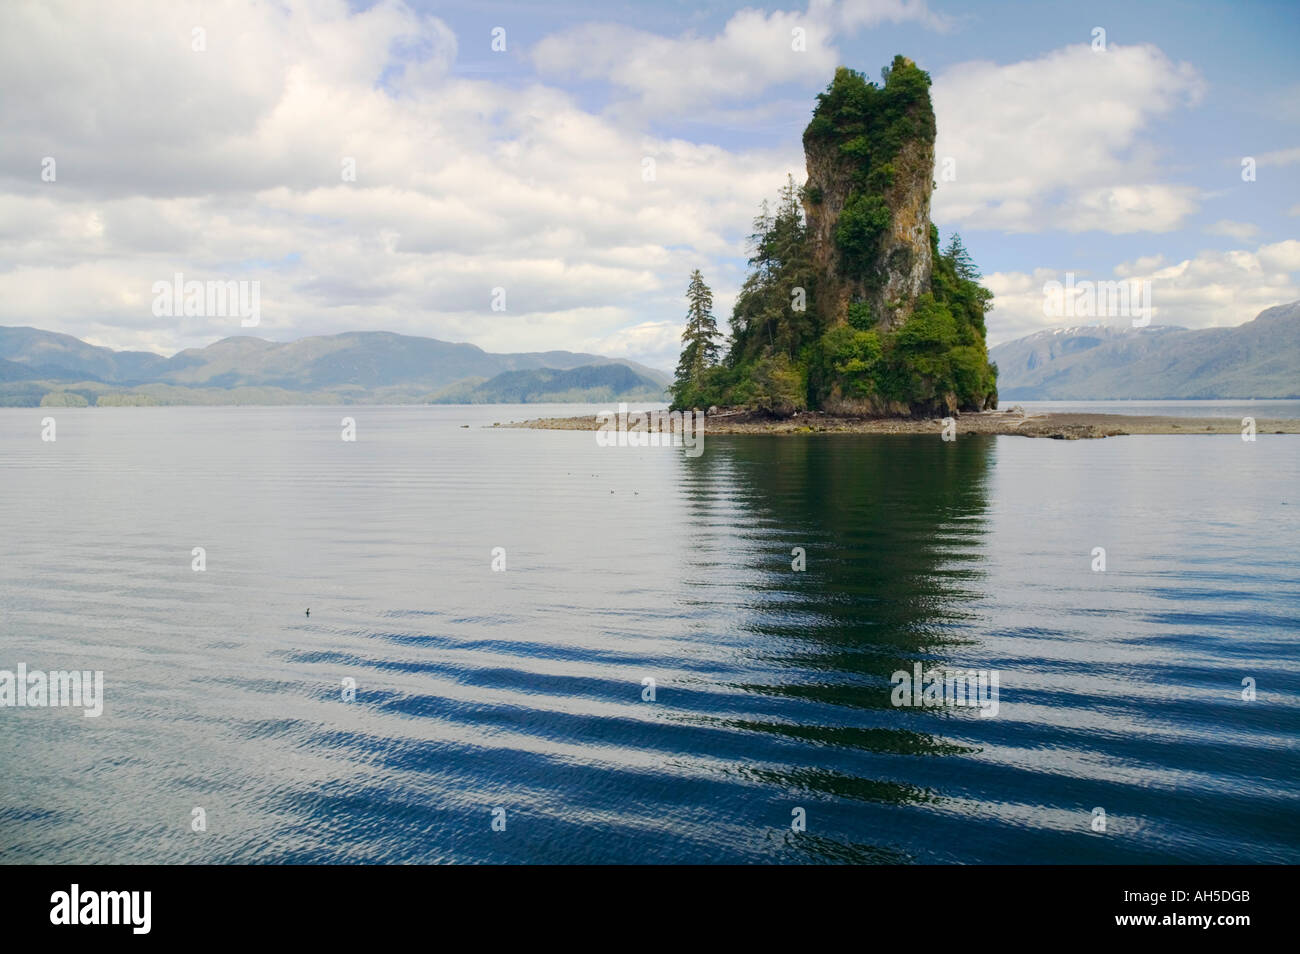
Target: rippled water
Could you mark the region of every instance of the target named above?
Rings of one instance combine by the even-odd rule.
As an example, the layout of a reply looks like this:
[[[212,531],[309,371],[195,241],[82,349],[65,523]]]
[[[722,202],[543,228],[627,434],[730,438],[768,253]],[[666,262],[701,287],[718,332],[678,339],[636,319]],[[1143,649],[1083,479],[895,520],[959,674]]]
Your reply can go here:
[[[1300,483],[1298,437],[1144,436],[1095,441],[830,435],[780,438],[707,436],[701,458],[666,449],[598,448],[592,434],[483,428],[547,408],[192,408],[0,410],[0,668],[103,669],[108,697],[98,720],[69,709],[0,709],[0,860],[88,862],[809,862],[1300,862]],[[914,665],[997,670],[1000,712],[891,706],[890,675]],[[340,441],[341,416],[356,417],[357,442]],[[43,416],[57,417],[57,442],[39,440]],[[507,571],[492,572],[492,548],[505,547]],[[192,571],[192,547],[206,548],[206,572]],[[793,547],[806,549],[807,572],[791,570]],[[1092,572],[1093,548],[1106,548],[1107,570]],[[807,831],[791,831],[793,809],[806,810]],[[190,830],[195,807],[205,810],[207,832]],[[1106,832],[1091,830],[1096,807],[1106,810]],[[1246,677],[1257,681],[1257,700],[1241,699]],[[506,830],[492,830],[494,808],[505,808]],[[655,679],[655,701],[642,701],[644,678]]]

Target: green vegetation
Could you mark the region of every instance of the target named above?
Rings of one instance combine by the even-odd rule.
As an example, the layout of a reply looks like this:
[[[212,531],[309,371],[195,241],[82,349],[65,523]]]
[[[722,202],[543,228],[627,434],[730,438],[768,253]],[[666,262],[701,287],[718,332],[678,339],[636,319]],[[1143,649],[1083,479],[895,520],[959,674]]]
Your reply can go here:
[[[741,289],[731,317],[732,337],[727,363],[732,366],[750,364],[768,355],[784,354],[793,361],[817,333],[812,303],[815,278],[799,191],[790,176],[779,194],[775,214],[770,213],[765,201],[750,238],[753,254],[749,261],[752,270]]]
[[[850,188],[834,235],[841,257],[842,274],[871,283],[880,277],[875,267],[880,236],[888,230],[892,216],[882,194],[892,186],[903,162],[909,159],[901,153],[906,142],[934,142],[935,120],[929,97],[929,76],[904,57],[896,56],[891,66],[882,70],[882,85],[869,82],[860,73],[840,66],[828,90],[819,95],[814,115],[804,134],[805,148],[830,148],[849,172]],[[927,178],[931,170],[921,170]]]
[[[802,193],[789,177],[772,213],[765,200],[751,236],[750,270],[734,306],[728,352],[718,364],[683,376],[683,368],[697,368],[684,349],[673,406],[735,405],[782,414],[809,407],[851,408],[864,413],[927,413],[996,406],[996,370],[988,363],[984,321],[992,300],[958,235],[941,252],[938,230],[930,225],[930,288],[916,298],[903,324],[889,327],[866,301],[853,299],[838,317],[823,318],[814,304],[819,276],[800,198],[813,207],[822,204],[826,192],[819,186]],[[847,185],[845,204],[831,235],[839,255],[839,271],[822,282],[850,279],[878,289],[893,263],[879,263],[879,239],[892,225],[889,191],[895,181],[907,162],[930,154],[935,130],[928,75],[900,55],[884,73],[881,87],[866,81],[859,73],[840,67],[826,93],[822,93],[804,137],[805,147],[823,153],[828,146]],[[927,148],[906,149],[915,140]],[[687,349],[695,341],[688,326]],[[930,169],[921,176],[929,184]]]
[[[123,390],[102,382],[78,382],[70,387],[42,381],[0,382],[0,407],[83,406],[249,405],[333,405],[357,403],[357,397],[368,398],[368,394],[339,391],[301,392],[269,387],[193,388],[163,384],[140,385],[130,390]],[[396,392],[384,394],[382,403],[428,403],[418,397]]]
[[[682,336],[683,348],[670,391],[675,407],[691,407],[697,405],[700,394],[709,389],[709,378],[719,362],[721,352],[719,341],[722,337],[712,312],[713,302],[711,289],[704,283],[701,272],[697,268],[691,275],[686,295],[688,302],[687,324]]]
[[[544,368],[503,372],[488,380],[473,380],[451,387],[432,397],[430,403],[478,404],[483,403],[598,403],[616,401],[634,401],[657,402],[663,400],[665,390],[662,383],[637,372],[623,364],[608,363],[563,370]]]
[[[938,230],[931,226],[933,264],[931,291],[918,297],[912,315],[892,333],[875,330],[851,304],[848,324],[827,330],[812,356],[815,362],[814,383],[820,393],[865,406],[866,410],[879,412],[904,406],[924,413],[988,406],[996,396],[996,372],[987,360],[985,317],[993,295],[978,283],[978,276],[957,234],[942,253],[938,247]]]
[[[146,394],[124,393],[104,393],[98,395],[95,402],[97,406],[103,407],[114,406],[158,406],[161,402],[156,398]]]
[[[79,393],[66,391],[52,391],[47,393],[41,398],[40,407],[85,407],[89,405],[87,398]]]
[[[0,382],[0,407],[137,406],[197,405],[218,406],[268,405],[273,406],[312,405],[542,403],[606,403],[612,401],[661,402],[665,396],[665,376],[656,372],[644,373],[617,361],[562,370],[543,368],[504,372],[491,378],[469,378],[435,392],[417,385],[365,388],[357,386],[305,391],[268,387],[194,388],[158,383],[142,384],[126,390],[103,382],[58,383],[47,381]]]
[[[846,322],[817,333],[811,299],[812,276],[806,277],[807,309],[793,312],[786,290],[792,274],[802,274],[807,265],[799,249],[791,245],[789,257],[751,258],[756,268],[746,281],[733,313],[730,349],[722,363],[705,371],[689,391],[674,390],[674,407],[720,405],[743,406],[778,414],[845,401],[868,413],[906,412],[925,413],[988,406],[996,399],[996,373],[987,358],[985,318],[993,295],[978,283],[978,274],[957,234],[942,252],[938,246],[938,230],[931,226],[933,265],[930,291],[917,299],[912,315],[894,331],[881,331],[865,302],[850,303]]]

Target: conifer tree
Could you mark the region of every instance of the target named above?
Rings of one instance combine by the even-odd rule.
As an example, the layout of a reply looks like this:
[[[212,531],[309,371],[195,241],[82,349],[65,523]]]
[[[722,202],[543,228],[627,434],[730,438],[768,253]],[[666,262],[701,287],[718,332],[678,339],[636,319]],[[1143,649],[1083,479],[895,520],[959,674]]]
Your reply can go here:
[[[951,261],[959,278],[969,281],[977,281],[981,276],[971,256],[964,246],[958,233],[954,233],[943,255]]]
[[[693,403],[694,398],[704,382],[705,372],[719,364],[721,334],[718,330],[713,312],[713,299],[711,290],[704,282],[701,272],[697,269],[692,272],[686,295],[688,302],[687,324],[682,336],[683,348],[680,356],[672,389],[675,405],[686,406]]]
[[[751,237],[752,256],[749,260],[751,271],[740,291],[732,317],[732,347],[728,363],[732,365],[778,351],[794,359],[801,347],[816,334],[811,302],[814,280],[812,264],[806,240],[806,225],[800,200],[800,190],[789,175],[786,184],[780,191],[775,212],[771,212],[765,199],[760,215],[754,221],[755,232]]]

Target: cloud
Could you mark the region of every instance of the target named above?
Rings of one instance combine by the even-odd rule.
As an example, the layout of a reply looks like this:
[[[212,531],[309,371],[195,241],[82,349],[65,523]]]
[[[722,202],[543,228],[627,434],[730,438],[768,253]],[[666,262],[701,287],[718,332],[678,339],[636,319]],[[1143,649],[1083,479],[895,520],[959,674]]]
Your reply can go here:
[[[1300,147],[1274,151],[1258,155],[1256,159],[1258,165],[1272,165],[1276,166],[1287,165],[1300,162]]]
[[[928,9],[925,0],[842,0],[838,4],[832,0],[816,0],[809,6],[809,14],[819,16],[826,16],[842,30],[850,32],[865,27],[872,27],[885,23],[916,22],[931,29],[942,32],[950,29],[953,23],[951,18]]]
[[[456,42],[445,25],[390,1],[360,12],[326,1],[205,11],[206,51],[190,50],[192,12],[174,13],[171,5],[126,4],[95,17],[13,4],[0,10],[0,68],[8,89],[47,69],[57,90],[36,111],[16,96],[0,103],[0,324],[29,324],[93,337],[101,343],[169,352],[243,332],[236,319],[159,319],[151,314],[151,284],[180,272],[188,278],[259,281],[262,305],[261,336],[282,339],[368,327],[470,341],[493,350],[580,348],[588,341],[616,342],[629,327],[628,356],[656,322],[679,318],[687,275],[700,266],[713,284],[740,284],[735,264],[757,204],[803,163],[796,149],[731,152],[716,146],[648,135],[583,110],[568,93],[535,83],[512,86],[448,73]],[[57,155],[56,181],[40,180],[40,157]],[[507,311],[491,311],[492,288],[506,288]],[[343,179],[346,159],[355,160],[355,182]],[[116,91],[94,77],[124,76]],[[647,156],[655,161],[653,178],[642,175]]]
[[[1196,70],[1187,63],[1175,63],[1154,46],[1111,46],[1102,54],[1085,44],[1077,44],[1034,59],[1003,65],[982,61],[958,64],[935,78],[933,92],[938,128],[936,145],[937,187],[933,200],[934,220],[945,227],[988,228],[1019,232],[1047,231],[1163,232],[1178,228],[1199,206],[1194,188],[1160,182],[1159,158],[1147,135],[1151,120],[1198,101],[1205,87]],[[951,159],[955,177],[945,182],[944,159]]]
[[[1075,279],[1150,281],[1154,323],[1196,328],[1234,326],[1250,320],[1267,307],[1300,299],[1300,241],[1292,240],[1258,246],[1255,250],[1204,251],[1192,258],[1171,263],[1159,254],[1119,264],[1110,276],[1077,274]],[[1013,272],[991,274],[983,281],[994,293],[994,309],[987,318],[991,345],[1049,328],[1087,323],[1089,319],[1051,319],[1043,316],[1044,283],[1064,280],[1063,273],[1039,268],[1031,273]]]
[[[532,49],[532,61],[542,76],[607,81],[632,96],[647,113],[681,115],[689,110],[756,97],[771,88],[787,83],[825,84],[842,58],[833,43],[837,34],[848,34],[883,23],[917,22],[934,29],[944,29],[949,21],[931,12],[923,0],[851,0],[839,3],[814,0],[804,12],[744,9],[731,16],[720,33],[706,37],[691,33],[671,37],[611,24],[588,24],[547,36]]]
[[[1127,186],[1109,186],[1080,190],[1062,200],[1057,207],[1061,228],[1069,233],[1094,230],[1120,234],[1144,231],[1167,232],[1178,228],[1186,218],[1196,210],[1195,189],[1162,185],[1131,185]]]
[[[681,336],[684,322],[675,320],[644,321],[628,328],[622,329],[616,334],[590,338],[584,343],[583,350],[616,358],[626,358],[638,361],[661,370],[670,371],[675,367],[681,348]]]
[[[366,109],[398,96],[416,96],[441,80],[455,55],[455,38],[445,23],[390,0],[354,13],[340,0],[270,4],[209,5],[201,14],[186,5],[126,0],[109,8],[67,2],[38,5],[0,4],[0,86],[25,92],[0,99],[0,174],[20,183],[33,182],[42,156],[55,158],[59,183],[71,190],[172,195],[244,189],[272,183],[306,184],[337,171],[340,155],[383,136],[383,128],[365,120]],[[202,50],[195,50],[195,30],[202,30]],[[330,117],[340,115],[352,121],[348,127]]]
[[[633,358],[666,369],[676,362],[689,271],[703,268],[722,327],[743,277],[744,239],[759,202],[804,165],[796,135],[773,135],[773,148],[734,149],[655,134],[617,110],[594,114],[567,91],[516,76],[507,81],[456,74],[457,40],[444,22],[391,0],[357,11],[341,0],[203,5],[204,51],[192,49],[197,7],[129,0],[108,8],[56,1],[44,4],[0,4],[0,83],[25,95],[0,97],[0,324],[33,324],[115,346],[170,352],[243,332],[237,320],[156,318],[150,309],[152,283],[173,277],[261,282],[262,336],[280,339],[361,329],[382,329],[466,341],[501,351],[570,348]],[[1200,76],[1152,47],[1112,47],[1103,55],[1080,45],[1007,66],[983,62],[956,65],[935,80],[941,156],[955,156],[958,177],[935,192],[935,221],[944,227],[1155,233],[1180,227],[1197,209],[1198,193],[1166,178],[1146,129],[1201,94]],[[753,122],[807,115],[808,101],[748,100],[783,84],[824,84],[839,60],[836,38],[889,21],[942,30],[950,24],[918,1],[812,2],[803,13],[740,11],[716,35],[663,37],[608,24],[567,29],[533,48],[540,69],[605,82],[639,109],[682,115],[718,103]],[[1288,244],[1253,252],[1207,252],[1178,268],[1155,258],[1141,264],[1167,284],[1156,286],[1156,308],[1186,308],[1159,320],[1206,322],[1296,297]],[[998,299],[989,330],[1005,338],[1041,327],[1041,285],[1054,275],[1007,272],[989,277]],[[1245,224],[1224,220],[1209,230],[1246,241]],[[58,159],[54,183],[39,178],[44,156]],[[507,311],[491,311],[492,288],[506,289]],[[807,30],[803,54],[789,48],[796,25]],[[356,181],[341,175],[351,159]]]
[[[1245,241],[1255,236],[1259,231],[1259,227],[1251,223],[1233,221],[1224,219],[1205,227],[1204,231],[1210,234],[1223,235],[1231,237],[1240,241]]]

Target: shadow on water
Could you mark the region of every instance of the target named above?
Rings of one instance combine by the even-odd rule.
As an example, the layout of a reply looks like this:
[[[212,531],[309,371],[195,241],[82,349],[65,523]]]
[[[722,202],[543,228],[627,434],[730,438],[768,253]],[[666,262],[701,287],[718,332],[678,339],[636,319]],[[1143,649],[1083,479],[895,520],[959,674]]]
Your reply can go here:
[[[895,436],[709,436],[703,456],[598,447],[591,435],[460,428],[462,409],[366,408],[365,440],[340,446],[333,411],[197,408],[71,416],[59,447],[31,447],[30,418],[0,419],[10,492],[0,502],[12,559],[0,574],[1,644],[11,662],[108,670],[108,707],[87,737],[79,713],[27,710],[0,732],[0,860],[118,862],[867,862],[1294,863],[1298,857],[1295,740],[1297,715],[1295,445],[1263,441],[1247,455],[1210,437],[1085,443]],[[1003,674],[998,719],[958,706],[894,707],[892,675],[924,670],[996,668]],[[1082,558],[1099,530],[1126,554],[1120,571],[1094,576]],[[489,569],[487,547],[509,547],[509,573]],[[187,569],[196,541],[209,548],[209,572]],[[202,838],[189,828],[195,805],[212,821]],[[1242,677],[1259,677],[1259,701],[1242,698]],[[1094,805],[1107,808],[1110,831],[1092,830]]]
[[[959,654],[977,643],[970,630],[982,593],[981,550],[994,441],[973,439],[947,444],[936,437],[716,438],[702,457],[682,459],[696,525],[718,524],[721,497],[733,505],[734,544],[754,571],[746,586],[748,599],[734,617],[751,670],[730,687],[763,701],[752,718],[693,717],[729,729],[792,743],[771,754],[740,773],[789,793],[845,803],[891,806],[937,802],[938,793],[912,780],[917,759],[976,754],[979,750],[921,727],[970,717],[972,711],[910,710],[891,704],[891,676],[920,662],[926,671],[960,665]],[[826,860],[900,860],[897,851],[860,842],[861,828],[880,830],[859,812],[857,825],[848,814],[839,837],[785,839],[790,849]],[[717,555],[703,552],[694,570],[706,577],[717,570]]]
[[[978,646],[987,479],[995,448],[991,440],[838,437],[711,438],[702,457],[646,458],[631,471],[644,491],[651,469],[662,465],[661,499],[676,501],[670,524],[683,538],[661,546],[656,515],[646,508],[628,513],[627,551],[589,568],[600,596],[571,617],[572,631],[534,642],[529,628],[547,629],[549,600],[577,600],[559,580],[516,610],[527,623],[483,637],[479,628],[419,622],[398,652],[367,653],[353,642],[294,648],[293,663],[350,672],[363,665],[372,672],[364,698],[296,742],[306,753],[364,765],[354,777],[326,772],[330,783],[288,787],[275,802],[282,815],[328,823],[332,844],[294,827],[276,860],[345,858],[496,861],[897,862],[936,860],[936,817],[955,814],[950,778],[981,753],[972,711],[901,709],[891,705],[892,673],[957,665]],[[485,836],[486,806],[509,804],[512,837]],[[639,704],[641,672],[671,672],[655,706]],[[807,811],[808,830],[791,830],[795,810]],[[619,574],[626,564],[642,567],[633,584]],[[326,707],[335,693],[322,685],[317,702]]]

